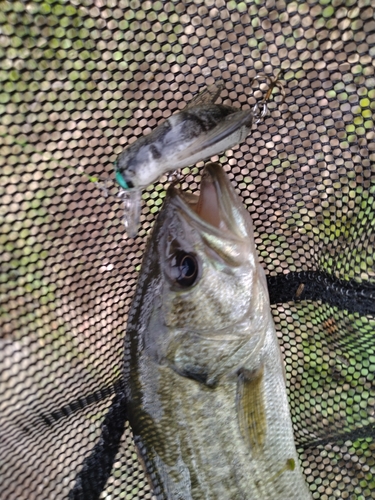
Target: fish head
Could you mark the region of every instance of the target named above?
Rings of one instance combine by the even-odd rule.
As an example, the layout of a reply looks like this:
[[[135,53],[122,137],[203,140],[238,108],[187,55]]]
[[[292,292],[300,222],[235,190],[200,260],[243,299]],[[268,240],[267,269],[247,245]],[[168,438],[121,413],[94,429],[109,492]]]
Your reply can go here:
[[[223,361],[226,356],[240,348],[254,332],[254,343],[258,342],[259,323],[264,305],[267,301],[267,291],[264,273],[257,259],[251,218],[223,169],[217,164],[208,164],[203,172],[199,196],[183,192],[173,186],[169,188],[163,208],[153,232],[152,240],[155,244],[152,251],[159,277],[153,327],[149,328],[146,343],[158,360],[163,359],[181,373],[187,373],[186,363],[199,366],[199,370],[207,374],[210,370],[206,363],[214,365]],[[204,353],[204,360],[198,361],[199,353]]]
[[[251,218],[222,167],[217,164],[208,164],[203,172],[199,196],[183,192],[172,186],[167,195],[170,200],[170,213],[168,222],[164,224],[164,230],[159,245],[160,262],[165,281],[163,306],[166,324],[171,327],[208,331],[237,322],[248,311],[252,298],[252,282],[258,268]]]

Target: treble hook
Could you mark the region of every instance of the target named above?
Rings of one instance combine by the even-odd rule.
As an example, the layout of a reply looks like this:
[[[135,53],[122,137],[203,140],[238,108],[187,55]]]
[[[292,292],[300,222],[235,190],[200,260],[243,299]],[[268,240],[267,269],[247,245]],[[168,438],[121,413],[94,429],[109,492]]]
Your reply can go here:
[[[282,102],[285,100],[285,91],[284,87],[280,81],[281,78],[285,72],[285,70],[281,69],[279,73],[276,77],[272,78],[271,78],[267,75],[263,73],[260,74],[255,76],[252,80],[250,84],[250,86],[252,86],[255,80],[258,79],[265,78],[268,84],[269,84],[269,88],[262,102],[265,103],[269,100],[275,87],[279,88],[283,97]]]
[[[264,98],[260,101],[256,103],[253,109],[254,117],[256,118],[255,123],[258,124],[264,117],[268,111],[267,102],[270,98],[275,87],[280,88],[282,99],[281,104],[285,99],[285,91],[283,86],[280,81],[280,77],[283,75],[284,71],[282,68],[277,76],[272,79],[267,75],[263,73],[255,76],[251,82],[251,87],[256,79],[265,78],[268,84],[269,84],[269,88]]]
[[[285,91],[284,87],[281,83],[280,80],[283,75],[285,71],[284,69],[281,69],[278,75],[272,81],[270,78],[270,86],[268,92],[266,93],[265,100],[266,101],[269,99],[275,87],[278,87],[280,90],[283,98],[282,103],[285,99]]]

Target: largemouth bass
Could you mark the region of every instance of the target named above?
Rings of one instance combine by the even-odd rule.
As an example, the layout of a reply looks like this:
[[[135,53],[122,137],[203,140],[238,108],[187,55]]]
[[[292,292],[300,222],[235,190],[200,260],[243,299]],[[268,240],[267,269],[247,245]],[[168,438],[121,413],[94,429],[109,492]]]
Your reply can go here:
[[[220,83],[210,86],[195,97],[184,110],[173,115],[147,135],[142,137],[133,143],[120,154],[115,164],[116,180],[124,190],[133,189],[142,190],[159,178],[164,173],[191,165],[210,157],[230,148],[243,141],[251,130],[254,115],[252,109],[244,110],[215,103],[224,86]]]
[[[311,498],[298,461],[286,391],[283,363],[270,308],[265,274],[257,258],[251,218],[221,167],[210,163],[204,169],[199,197],[170,187],[147,247],[129,317],[125,346],[125,378],[129,417],[138,451],[158,500],[305,500]]]

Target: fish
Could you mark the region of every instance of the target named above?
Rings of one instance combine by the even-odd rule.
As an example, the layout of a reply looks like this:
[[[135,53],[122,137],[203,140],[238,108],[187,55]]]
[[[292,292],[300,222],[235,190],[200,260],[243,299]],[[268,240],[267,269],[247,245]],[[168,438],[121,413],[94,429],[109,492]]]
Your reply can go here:
[[[243,110],[233,107],[215,103],[224,86],[221,81],[209,86],[201,92],[181,111],[172,115],[153,130],[150,134],[143,136],[134,142],[121,153],[115,163],[115,177],[119,185],[126,190],[141,190],[153,183],[165,173],[189,166],[218,154],[242,142],[249,134],[253,124],[254,114],[252,109]]]
[[[146,248],[133,300],[129,312],[124,352],[124,383],[128,416],[139,458],[158,500],[281,500],[306,500],[312,498],[306,484],[295,447],[291,417],[289,410],[283,361],[271,312],[265,273],[257,257],[251,217],[222,167],[216,163],[208,163],[203,170],[199,196],[179,189],[176,183],[170,185]]]

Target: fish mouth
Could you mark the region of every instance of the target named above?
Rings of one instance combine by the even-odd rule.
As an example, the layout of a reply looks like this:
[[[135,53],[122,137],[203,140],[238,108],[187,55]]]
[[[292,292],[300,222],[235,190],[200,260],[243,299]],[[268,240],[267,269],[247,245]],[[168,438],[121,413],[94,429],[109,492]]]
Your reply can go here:
[[[231,237],[237,239],[247,238],[252,232],[250,216],[239,197],[222,167],[217,163],[208,163],[203,170],[199,196],[194,194],[182,191],[173,186],[170,188],[174,197],[183,213],[205,229],[222,236]]]

